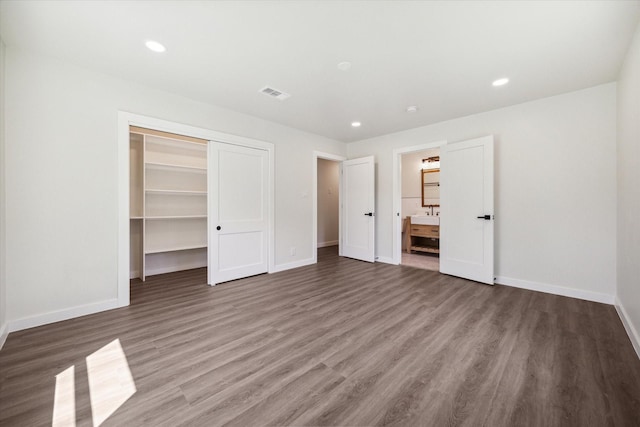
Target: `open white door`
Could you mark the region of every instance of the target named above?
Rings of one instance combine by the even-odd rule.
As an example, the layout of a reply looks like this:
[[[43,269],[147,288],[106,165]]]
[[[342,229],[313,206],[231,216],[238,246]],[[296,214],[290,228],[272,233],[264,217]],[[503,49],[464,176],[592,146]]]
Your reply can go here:
[[[209,259],[208,282],[210,285],[268,272],[268,193],[269,165],[268,152],[264,150],[216,142],[211,142],[209,156],[211,161],[209,165],[209,240],[208,253]]]
[[[493,179],[493,135],[480,138],[446,145],[441,148],[441,208],[440,229],[441,233],[440,246],[440,272],[488,284],[494,284],[494,211],[493,200],[494,196]]]
[[[374,215],[375,199],[375,168],[373,156],[350,160],[342,162],[342,185],[340,213],[341,220],[340,229],[341,239],[339,255],[370,262],[375,262],[375,219]]]

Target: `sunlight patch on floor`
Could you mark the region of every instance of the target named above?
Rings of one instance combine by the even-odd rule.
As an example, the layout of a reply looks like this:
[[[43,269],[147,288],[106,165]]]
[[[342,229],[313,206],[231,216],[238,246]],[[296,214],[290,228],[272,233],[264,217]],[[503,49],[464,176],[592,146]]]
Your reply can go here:
[[[75,392],[75,366],[71,366],[56,376],[53,413],[52,420],[52,427],[76,427]]]
[[[136,392],[135,384],[125,355],[118,338],[86,358],[93,423],[96,427],[100,425]]]
[[[119,340],[117,339],[86,357],[86,361],[93,425],[96,427],[100,425],[131,397],[137,391],[126,357]],[[76,415],[75,364],[60,373],[56,377],[52,423],[52,427],[76,427]]]

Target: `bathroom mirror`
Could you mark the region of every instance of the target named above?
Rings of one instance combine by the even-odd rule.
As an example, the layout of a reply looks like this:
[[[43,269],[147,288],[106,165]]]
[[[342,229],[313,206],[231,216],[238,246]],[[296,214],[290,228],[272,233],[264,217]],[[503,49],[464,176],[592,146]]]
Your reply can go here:
[[[439,206],[440,194],[440,168],[436,169],[423,169],[421,175],[422,201],[422,207]]]

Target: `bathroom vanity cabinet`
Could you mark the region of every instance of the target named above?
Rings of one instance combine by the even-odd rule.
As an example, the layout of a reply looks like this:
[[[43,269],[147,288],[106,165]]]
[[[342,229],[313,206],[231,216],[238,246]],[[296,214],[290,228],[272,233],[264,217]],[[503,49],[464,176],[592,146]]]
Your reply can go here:
[[[411,224],[411,217],[406,217],[405,228],[406,232],[405,237],[405,247],[408,252],[414,251],[434,253],[439,253],[439,233],[440,229],[439,225]]]

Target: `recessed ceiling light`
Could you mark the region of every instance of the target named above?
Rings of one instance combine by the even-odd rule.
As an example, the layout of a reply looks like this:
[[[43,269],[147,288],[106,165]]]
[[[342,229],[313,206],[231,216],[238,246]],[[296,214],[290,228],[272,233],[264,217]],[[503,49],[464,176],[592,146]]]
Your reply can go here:
[[[359,127],[361,126],[361,122],[360,122],[354,121],[356,122],[352,122],[351,125],[353,127]]]
[[[406,112],[409,113],[416,113],[418,111],[418,107],[416,106],[410,106],[406,108]]]
[[[491,84],[495,87],[502,86],[508,83],[510,79],[506,78],[501,78],[496,80]]]
[[[155,41],[150,40],[145,43],[145,44],[147,48],[155,52],[162,53],[160,52],[165,52],[166,50],[165,46],[160,43]]]
[[[346,61],[344,62],[340,62],[337,66],[339,70],[344,71],[348,71],[351,67],[351,63]]]

